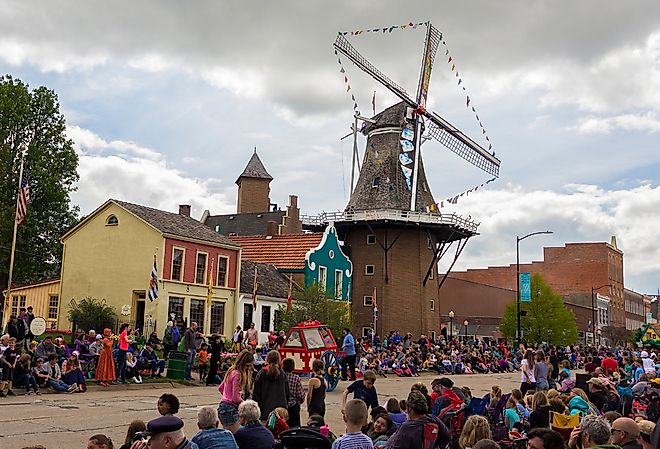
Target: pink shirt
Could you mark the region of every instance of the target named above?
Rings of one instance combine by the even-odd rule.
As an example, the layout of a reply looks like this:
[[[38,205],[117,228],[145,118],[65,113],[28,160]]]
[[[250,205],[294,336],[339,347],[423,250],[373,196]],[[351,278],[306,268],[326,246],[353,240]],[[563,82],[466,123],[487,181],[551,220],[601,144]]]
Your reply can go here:
[[[231,403],[237,405],[242,402],[242,392],[240,386],[240,374],[237,370],[233,370],[227,377],[220,385],[218,389],[222,396],[221,402],[226,402]]]
[[[119,349],[124,350],[128,350],[129,348],[129,344],[127,332],[126,330],[120,334],[119,343]]]

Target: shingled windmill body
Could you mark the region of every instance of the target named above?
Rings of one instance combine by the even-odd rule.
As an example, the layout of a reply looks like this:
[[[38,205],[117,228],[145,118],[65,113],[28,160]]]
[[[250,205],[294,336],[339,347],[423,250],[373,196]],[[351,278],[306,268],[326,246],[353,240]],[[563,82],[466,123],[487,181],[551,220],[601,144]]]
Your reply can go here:
[[[437,114],[427,111],[426,104],[432,65],[442,35],[429,22],[417,94],[414,99],[400,86],[388,78],[352,47],[341,33],[334,44],[335,49],[403,100],[367,120],[361,131],[367,138],[363,161],[357,182],[345,211],[333,214],[323,214],[316,221],[320,223],[334,222],[354,266],[352,316],[354,329],[363,335],[374,327],[377,334],[384,335],[392,330],[431,335],[440,331],[442,321],[439,310],[438,292],[448,273],[438,275],[438,263],[446,254],[451,256],[450,271],[470,237],[477,235],[477,224],[460,216],[439,213],[427,181],[421,154],[422,133],[426,132],[457,155],[494,176],[498,175],[500,161]]]

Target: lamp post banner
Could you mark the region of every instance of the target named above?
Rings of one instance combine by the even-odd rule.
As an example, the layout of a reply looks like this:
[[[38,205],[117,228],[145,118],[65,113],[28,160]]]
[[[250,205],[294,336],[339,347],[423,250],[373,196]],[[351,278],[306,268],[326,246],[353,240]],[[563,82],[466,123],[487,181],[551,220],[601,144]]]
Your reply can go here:
[[[519,273],[520,279],[519,278],[520,287],[520,302],[531,302],[531,278],[530,273]]]

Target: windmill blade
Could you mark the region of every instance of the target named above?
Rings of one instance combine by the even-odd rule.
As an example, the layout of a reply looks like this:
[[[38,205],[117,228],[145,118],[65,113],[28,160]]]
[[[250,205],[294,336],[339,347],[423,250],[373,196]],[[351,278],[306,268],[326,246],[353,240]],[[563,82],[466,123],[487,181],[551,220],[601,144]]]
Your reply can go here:
[[[338,34],[334,46],[335,49],[343,54],[352,61],[352,62],[366,73],[382,84],[393,93],[414,108],[417,108],[417,104],[407,92],[405,89],[393,81],[379,70],[354,48],[343,35]]]
[[[426,103],[434,60],[439,44],[442,39],[442,33],[429,22],[425,43],[417,94],[417,103],[423,107],[426,107]]]
[[[430,121],[428,131],[430,135],[447,148],[456,154],[477,167],[494,176],[499,177],[500,160],[486,150],[444,119],[435,113],[424,112],[424,116]]]

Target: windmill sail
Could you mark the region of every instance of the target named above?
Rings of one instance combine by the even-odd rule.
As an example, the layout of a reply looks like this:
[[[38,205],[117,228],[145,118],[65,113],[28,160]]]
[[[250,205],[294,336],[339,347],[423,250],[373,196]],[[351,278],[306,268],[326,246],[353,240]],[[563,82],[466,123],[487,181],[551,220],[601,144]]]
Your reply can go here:
[[[429,88],[431,73],[435,57],[442,35],[434,26],[429,23],[428,28],[425,47],[420,76],[420,79],[418,85],[417,102],[421,107],[425,108]]]
[[[334,48],[343,54],[362,70],[400,98],[412,108],[421,113],[430,121],[429,130],[432,136],[451,151],[477,167],[494,176],[499,176],[500,161],[494,156],[437,114],[426,111],[422,102],[426,101],[424,92],[427,75],[430,80],[430,70],[437,45],[432,42],[441,40],[441,33],[430,24],[427,36],[427,43],[425,49],[425,58],[422,70],[418,95],[419,101],[414,100],[405,89],[393,81],[377,68],[352,46],[344,36],[339,33],[334,44]],[[427,70],[426,61],[430,62]],[[428,92],[428,83],[425,88]]]

